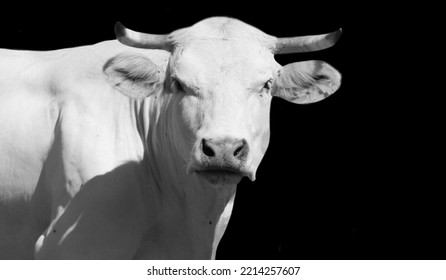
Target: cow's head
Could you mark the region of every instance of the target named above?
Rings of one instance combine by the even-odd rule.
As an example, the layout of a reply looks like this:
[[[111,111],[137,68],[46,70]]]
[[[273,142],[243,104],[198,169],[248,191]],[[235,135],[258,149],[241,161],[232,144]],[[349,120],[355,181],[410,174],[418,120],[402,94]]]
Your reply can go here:
[[[277,38],[266,34],[255,28],[237,20],[228,18],[211,18],[184,29],[178,30],[168,35],[153,35],[140,33],[124,28],[119,22],[114,29],[120,42],[133,47],[168,50],[171,54],[167,69],[160,68],[147,59],[137,63],[121,62],[130,69],[123,71],[109,71],[109,77],[119,76],[120,81],[119,86],[121,91],[132,97],[143,97],[149,95],[154,91],[153,87],[162,87],[166,90],[162,93],[168,95],[172,113],[171,131],[177,150],[187,164],[187,173],[192,174],[196,173],[212,183],[237,183],[244,175],[254,181],[256,170],[269,144],[269,119],[271,99],[276,96],[294,103],[302,104],[315,102],[324,99],[337,90],[340,86],[341,76],[336,70],[326,63],[319,61],[296,62],[283,67],[274,60],[274,54],[314,51],[330,47],[336,42],[340,35],[340,31],[323,35],[288,38]]]

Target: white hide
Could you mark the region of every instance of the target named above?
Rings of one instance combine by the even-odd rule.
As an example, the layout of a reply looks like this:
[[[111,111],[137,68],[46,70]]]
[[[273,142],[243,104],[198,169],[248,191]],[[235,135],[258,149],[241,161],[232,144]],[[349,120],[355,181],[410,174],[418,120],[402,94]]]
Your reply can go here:
[[[202,139],[239,139],[246,143],[246,156],[236,164],[240,172],[252,180],[267,148],[269,139],[269,114],[272,95],[290,99],[290,94],[280,88],[282,84],[289,88],[297,87],[290,78],[299,67],[282,67],[275,61],[271,50],[275,38],[237,20],[225,18],[212,18],[172,33],[169,37],[174,46],[171,52],[160,50],[144,50],[127,47],[116,41],[107,41],[95,45],[47,52],[35,52],[0,50],[0,253],[1,259],[155,259],[204,259],[215,258],[217,246],[224,233],[232,211],[236,188],[236,183],[214,184],[197,175],[196,171],[203,165]],[[322,87],[331,93],[340,85],[336,80],[334,84],[324,83]],[[305,79],[305,83],[317,84],[318,79]]]

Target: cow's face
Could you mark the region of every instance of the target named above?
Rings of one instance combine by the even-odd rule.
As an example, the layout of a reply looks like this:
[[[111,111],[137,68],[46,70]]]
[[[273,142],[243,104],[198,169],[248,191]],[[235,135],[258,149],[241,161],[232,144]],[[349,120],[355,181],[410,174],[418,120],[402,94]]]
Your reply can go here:
[[[269,116],[271,100],[274,95],[294,103],[310,103],[324,99],[337,90],[340,85],[341,76],[332,66],[320,61],[309,61],[292,63],[282,67],[274,59],[274,54],[302,51],[312,51],[329,47],[335,43],[341,31],[324,35],[279,39],[234,19],[222,18],[211,18],[198,23],[192,27],[174,32],[166,37],[139,33],[125,29],[120,23],[115,28],[119,40],[125,44],[136,47],[149,48],[163,48],[171,52],[168,68],[162,69],[147,58],[132,56],[119,56],[110,60],[104,67],[104,72],[109,83],[124,94],[140,98],[161,93],[165,97],[158,99],[169,103],[166,110],[169,114],[166,127],[173,146],[186,164],[186,172],[192,176],[198,176],[213,184],[236,184],[244,175],[254,181],[256,171],[268,145],[269,139]]]
[[[177,137],[184,140],[175,142],[183,158],[187,159],[187,171],[190,175],[195,173],[214,183],[231,183],[238,182],[242,175],[254,180],[256,170],[266,150],[269,140],[269,118],[271,99],[271,91],[274,79],[281,67],[275,61],[272,53],[265,48],[248,42],[226,41],[199,41],[192,42],[174,51],[169,64],[169,70],[166,79],[172,92],[174,103],[177,107],[174,121]]]

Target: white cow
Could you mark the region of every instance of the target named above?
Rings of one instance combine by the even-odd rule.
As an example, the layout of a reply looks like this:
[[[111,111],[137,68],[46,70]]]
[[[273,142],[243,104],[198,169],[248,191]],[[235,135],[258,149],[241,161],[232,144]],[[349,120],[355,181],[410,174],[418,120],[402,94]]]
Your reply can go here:
[[[324,35],[287,38],[277,38],[235,19],[218,17],[204,20],[188,28],[178,30],[168,35],[148,35],[129,30],[117,23],[115,29],[118,40],[101,42],[95,45],[44,52],[0,50],[0,258],[78,259],[207,259],[215,257],[216,249],[230,218],[237,184],[244,175],[252,180],[269,143],[269,114],[272,96],[276,96],[295,103],[310,103],[323,99],[340,87],[341,75],[328,64],[320,61],[297,62],[282,67],[274,59],[275,54],[320,50],[332,46],[340,35],[340,31]]]

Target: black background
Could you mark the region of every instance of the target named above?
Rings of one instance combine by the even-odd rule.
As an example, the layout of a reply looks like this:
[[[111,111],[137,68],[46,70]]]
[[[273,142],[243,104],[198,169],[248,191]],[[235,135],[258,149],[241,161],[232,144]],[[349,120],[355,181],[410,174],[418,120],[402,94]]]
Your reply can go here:
[[[316,104],[301,106],[274,99],[272,105],[270,146],[253,183],[244,179],[238,188],[234,210],[228,229],[220,245],[217,256],[221,259],[446,259],[446,232],[443,228],[445,208],[441,189],[444,185],[444,179],[440,178],[444,165],[439,146],[442,126],[439,121],[440,113],[429,105],[440,100],[426,90],[426,83],[418,73],[424,71],[415,65],[418,59],[412,50],[405,47],[411,39],[420,34],[416,22],[404,22],[399,15],[404,13],[404,6],[395,11],[385,4],[363,2],[345,5],[339,2],[279,1],[248,3],[243,2],[213,1],[197,4],[186,1],[182,3],[157,3],[126,1],[105,4],[61,1],[50,4],[18,2],[3,10],[0,48],[47,50],[91,44],[114,38],[113,25],[118,20],[129,28],[143,32],[165,34],[211,16],[231,16],[242,20],[272,35],[280,37],[327,33],[343,27],[343,35],[334,47],[319,52],[276,56],[276,60],[283,65],[291,62],[314,59],[327,61],[343,74],[343,82],[340,90],[328,99]]]

